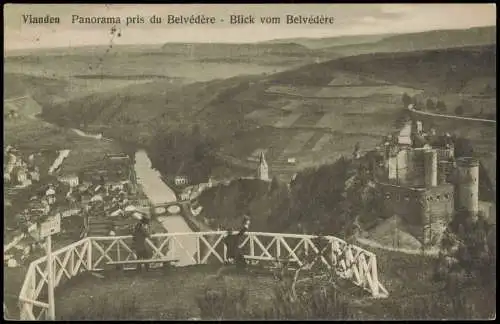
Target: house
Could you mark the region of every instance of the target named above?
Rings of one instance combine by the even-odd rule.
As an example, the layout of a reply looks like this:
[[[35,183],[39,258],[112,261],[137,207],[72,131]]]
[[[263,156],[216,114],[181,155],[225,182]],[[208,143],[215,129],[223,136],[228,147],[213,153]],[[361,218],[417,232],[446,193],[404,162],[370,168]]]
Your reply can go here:
[[[18,184],[26,184],[28,181],[28,175],[25,168],[18,166],[16,168],[15,166],[12,172],[12,173],[15,180]]]
[[[32,171],[29,172],[30,179],[33,181],[38,181],[36,182],[40,181],[40,174],[38,168],[39,167],[35,167]]]
[[[184,191],[180,193],[180,200],[184,201],[189,200],[191,195],[191,190],[192,192],[191,188],[187,188],[187,190],[184,190]]]
[[[189,183],[187,176],[177,176],[174,178],[174,182],[176,186],[181,186],[188,185]]]
[[[79,185],[79,178],[78,176],[74,174],[69,174],[71,175],[64,175],[59,177],[58,180],[59,181],[67,184],[71,187],[75,187]]]
[[[47,191],[46,191],[45,195],[47,199],[48,204],[51,205],[55,203],[56,201],[56,193],[52,186],[51,185]]]

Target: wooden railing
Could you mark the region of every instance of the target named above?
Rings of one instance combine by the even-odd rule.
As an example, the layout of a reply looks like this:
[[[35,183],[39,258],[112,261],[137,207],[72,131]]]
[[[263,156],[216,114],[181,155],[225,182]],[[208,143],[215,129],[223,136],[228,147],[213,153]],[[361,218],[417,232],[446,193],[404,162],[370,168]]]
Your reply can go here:
[[[321,248],[317,242],[318,236],[289,234],[249,232],[241,245],[245,255],[262,261],[283,258],[291,259],[300,266],[308,262],[309,256],[313,255],[327,269],[342,278],[350,280],[356,285],[369,292],[375,297],[387,297],[388,293],[379,281],[376,255],[370,252],[332,236],[323,236]],[[70,279],[85,271],[99,271],[108,268],[107,262],[135,259],[136,255],[131,247],[132,236],[122,236],[120,237],[89,237],[53,252],[53,262],[54,284],[57,293],[57,288]],[[184,260],[183,265],[193,264],[224,263],[227,259],[227,247],[224,242],[227,231],[218,232],[200,232],[155,234],[147,242],[152,252],[152,259],[174,258]],[[46,318],[49,306],[47,302],[47,261],[45,256],[30,264],[19,296],[20,316],[22,320],[41,320]]]

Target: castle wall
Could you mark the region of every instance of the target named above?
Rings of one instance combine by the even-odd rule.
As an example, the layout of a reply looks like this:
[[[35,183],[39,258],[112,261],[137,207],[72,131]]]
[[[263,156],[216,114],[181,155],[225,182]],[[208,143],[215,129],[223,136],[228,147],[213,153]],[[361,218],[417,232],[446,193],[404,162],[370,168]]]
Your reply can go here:
[[[454,187],[450,184],[443,184],[435,187],[426,188],[425,193],[425,199],[426,201],[424,215],[424,242],[433,245],[439,242],[442,234],[447,225],[452,219],[454,211]]]
[[[425,149],[419,148],[413,149],[408,151],[407,166],[408,164],[408,171],[406,184],[410,186],[420,187],[425,185],[425,164],[424,155]]]
[[[423,211],[421,203],[420,203],[423,190],[404,187],[386,183],[379,183],[379,189],[383,195],[384,203],[385,216],[390,217],[395,214],[400,215],[408,224],[421,225],[423,219],[422,215]]]
[[[408,232],[425,244],[431,244],[437,241],[446,226],[451,220],[453,213],[454,200],[453,193],[454,189],[452,185],[446,184],[428,188],[412,188],[399,186],[386,183],[379,183],[378,187],[383,195],[384,201],[384,216],[388,218],[394,215],[399,215],[405,223],[405,227]]]

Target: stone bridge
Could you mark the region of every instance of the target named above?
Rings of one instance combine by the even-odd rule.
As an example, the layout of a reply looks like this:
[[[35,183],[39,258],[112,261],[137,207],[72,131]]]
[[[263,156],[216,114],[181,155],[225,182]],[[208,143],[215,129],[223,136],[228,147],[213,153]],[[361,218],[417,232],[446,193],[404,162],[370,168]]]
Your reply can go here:
[[[376,255],[359,247],[332,236],[322,236],[320,241],[318,236],[289,234],[248,232],[242,246],[245,256],[258,263],[286,258],[292,261],[300,267],[311,264],[310,256],[314,257],[312,262],[320,264],[323,273],[329,272],[344,280],[348,280],[361,289],[368,291],[374,297],[388,297],[388,292],[379,281]],[[102,271],[111,267],[107,262],[133,260],[137,258],[131,247],[132,236],[121,237],[89,237],[53,252],[53,264],[54,286],[58,287],[70,279],[84,272]],[[227,260],[227,245],[223,242],[228,232],[193,232],[189,233],[154,234],[147,242],[152,251],[152,260],[170,258],[190,258],[193,264],[224,264]],[[30,264],[19,297],[20,314],[21,320],[42,320],[47,318],[49,306],[47,296],[48,281],[47,258],[43,257]],[[182,243],[188,237],[196,241],[195,251],[188,250]]]

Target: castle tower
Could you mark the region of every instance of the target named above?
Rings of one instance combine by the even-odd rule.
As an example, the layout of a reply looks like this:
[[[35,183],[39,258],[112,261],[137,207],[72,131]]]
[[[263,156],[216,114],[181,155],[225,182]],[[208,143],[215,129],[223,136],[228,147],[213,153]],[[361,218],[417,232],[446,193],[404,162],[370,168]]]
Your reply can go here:
[[[479,209],[478,195],[479,181],[479,161],[471,157],[463,157],[458,159],[457,158],[458,180],[458,196],[457,207],[458,211],[464,211],[474,218],[477,214]]]
[[[434,148],[429,150],[424,151],[424,172],[425,176],[424,181],[426,187],[433,187],[437,186],[437,152]]]
[[[261,180],[268,181],[269,179],[268,167],[267,163],[265,159],[264,152],[261,152],[259,156],[259,165],[257,171],[257,178]]]

